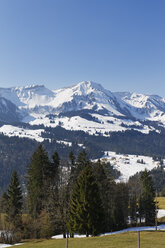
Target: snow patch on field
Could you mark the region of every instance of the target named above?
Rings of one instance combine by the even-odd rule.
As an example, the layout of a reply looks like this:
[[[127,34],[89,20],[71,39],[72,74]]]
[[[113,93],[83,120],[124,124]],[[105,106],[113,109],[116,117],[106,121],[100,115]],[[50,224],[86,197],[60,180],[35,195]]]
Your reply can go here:
[[[118,234],[128,232],[146,231],[148,231],[153,230],[153,232],[156,228],[155,226],[145,226],[141,227],[132,227],[117,231],[113,232],[105,233],[100,235],[100,236],[104,236]],[[157,230],[165,230],[165,225],[163,224],[161,225],[159,225],[157,226]],[[56,235],[51,238],[58,239],[63,239],[63,235],[62,234],[60,235]],[[85,235],[81,235],[75,234],[74,237],[77,238],[83,238],[87,236]]]
[[[129,177],[132,176],[138,172],[143,171],[146,169],[150,171],[151,170],[154,168],[158,167],[160,164],[159,162],[153,160],[152,157],[137,155],[119,154],[115,154],[117,153],[109,151],[104,153],[107,155],[105,155],[100,159],[103,161],[110,162],[111,165],[116,169],[121,172],[121,177],[117,180],[122,181],[128,181]]]
[[[143,227],[132,227],[128,228],[118,231],[107,233],[101,235],[101,236],[110,235],[122,233],[129,232],[144,231],[149,231],[154,230],[152,231],[156,230],[156,227],[154,226],[145,226]],[[157,230],[165,230],[165,225],[163,224],[158,226],[157,225]]]
[[[161,218],[165,216],[165,209],[159,209],[157,214],[157,218]]]
[[[55,239],[63,239],[63,234],[58,234],[60,235],[56,235],[51,238]],[[82,238],[86,237],[86,235],[82,235],[74,234],[74,238]]]
[[[17,246],[24,244],[22,243],[18,244],[13,244],[15,245],[6,244],[0,244],[0,248],[3,248]]]

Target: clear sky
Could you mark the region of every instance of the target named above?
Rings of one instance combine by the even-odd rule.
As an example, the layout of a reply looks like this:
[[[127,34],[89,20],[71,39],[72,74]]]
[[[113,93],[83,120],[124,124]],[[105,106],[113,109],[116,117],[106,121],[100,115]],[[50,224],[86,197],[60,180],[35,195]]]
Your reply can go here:
[[[54,89],[75,84],[81,81],[88,80],[100,83],[106,88],[112,91],[128,91],[140,93],[158,94],[165,97],[165,0],[0,0],[0,87],[22,86],[32,84],[43,84],[50,89]]]

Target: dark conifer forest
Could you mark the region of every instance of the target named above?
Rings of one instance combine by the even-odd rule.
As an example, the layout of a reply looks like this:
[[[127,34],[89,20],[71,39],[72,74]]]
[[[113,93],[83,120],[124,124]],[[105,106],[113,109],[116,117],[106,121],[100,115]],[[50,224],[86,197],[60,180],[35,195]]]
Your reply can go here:
[[[85,149],[90,159],[97,159],[104,155],[104,151],[113,151],[119,153],[129,154],[144,155],[151,156],[160,159],[164,158],[165,144],[165,134],[163,130],[161,133],[151,132],[148,134],[144,134],[136,131],[116,132],[111,133],[109,137],[102,136],[100,133],[98,136],[88,134],[82,131],[69,131],[59,126],[55,128],[47,127],[42,135],[46,139],[42,144],[48,153],[49,159],[55,150],[57,150],[63,164],[65,164],[68,158],[68,153],[72,150],[76,157],[82,149],[81,144]],[[3,136],[5,135],[0,134],[0,194],[2,194],[4,190],[6,190],[10,180],[13,171],[17,170],[21,183],[25,183],[26,168],[30,161],[31,156],[39,145],[37,141],[25,138]],[[57,140],[61,140],[72,143],[72,147],[63,143],[58,143]],[[24,125],[28,127],[29,124],[20,124]],[[118,174],[114,175],[117,179]],[[39,127],[33,126],[34,129]]]
[[[0,205],[1,213],[5,218],[3,223],[1,223],[2,233],[2,241],[9,243],[14,243],[23,239],[36,238],[49,238],[53,235],[62,233],[64,237],[68,236],[73,238],[75,233],[95,236],[99,234],[116,230],[120,230],[128,225],[138,225],[143,218],[145,221],[145,225],[155,225],[155,201],[154,203],[155,192],[153,180],[149,172],[146,171],[142,172],[139,179],[141,188],[140,193],[135,192],[130,183],[116,183],[114,176],[116,174],[109,163],[99,161],[95,162],[91,162],[86,151],[82,149],[77,156],[72,150],[68,154],[68,160],[63,161],[55,149],[51,157],[41,143],[32,154],[26,167],[26,184],[21,184],[19,177],[16,170],[12,173],[8,187],[1,197]],[[130,215],[130,221],[127,220]]]

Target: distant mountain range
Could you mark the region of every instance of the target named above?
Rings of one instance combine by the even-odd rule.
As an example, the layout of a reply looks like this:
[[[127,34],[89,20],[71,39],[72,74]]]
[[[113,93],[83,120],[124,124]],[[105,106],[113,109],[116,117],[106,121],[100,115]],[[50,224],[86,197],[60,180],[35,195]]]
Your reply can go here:
[[[33,85],[24,87],[4,88],[0,88],[0,192],[7,187],[12,171],[16,169],[24,182],[24,175],[28,164],[33,153],[41,141],[50,158],[55,150],[58,152],[62,162],[61,164],[65,164],[68,159],[68,154],[72,150],[76,157],[82,149],[86,149],[89,159],[96,159],[100,158],[107,159],[115,169],[121,171],[121,178],[127,178],[140,170],[146,168],[151,169],[161,163],[165,163],[165,99],[155,95],[148,95],[125,92],[111,92],[105,89],[99,84],[91,82],[82,82],[71,87],[54,90],[50,90],[42,85]],[[151,156],[143,164],[139,164],[138,159],[138,155]],[[115,178],[119,177],[118,172],[113,171]],[[127,155],[129,154],[129,162]]]
[[[17,130],[15,133],[12,127],[19,122],[29,123],[31,125],[39,125],[55,127],[60,126],[68,130],[81,130],[90,134],[101,134],[107,136],[109,136],[111,132],[118,131],[124,131],[133,129],[145,133],[154,130],[158,132],[165,126],[165,99],[155,95],[148,95],[125,92],[112,92],[103,88],[100,84],[88,81],[81,82],[73,86],[56,90],[49,90],[43,85],[33,85],[24,87],[0,88],[0,121],[4,122],[5,126],[1,124],[0,132],[2,132],[7,135],[11,135],[11,129],[12,135],[23,136],[22,131],[26,135],[26,130]],[[37,134],[31,135],[31,137],[39,140],[40,132],[37,132]]]

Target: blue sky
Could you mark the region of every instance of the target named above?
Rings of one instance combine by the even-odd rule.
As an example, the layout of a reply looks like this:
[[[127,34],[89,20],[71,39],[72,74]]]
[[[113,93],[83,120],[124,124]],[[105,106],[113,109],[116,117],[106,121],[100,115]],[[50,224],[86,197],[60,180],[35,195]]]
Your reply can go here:
[[[27,0],[0,0],[0,87],[23,86],[29,84],[43,84],[50,89],[54,89],[67,86],[86,80],[91,80],[100,83],[106,88],[112,91],[134,91],[139,93],[158,94],[165,97],[165,0]]]

